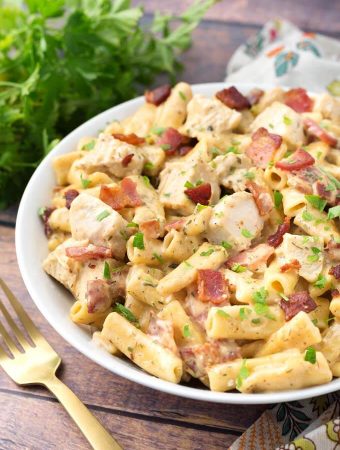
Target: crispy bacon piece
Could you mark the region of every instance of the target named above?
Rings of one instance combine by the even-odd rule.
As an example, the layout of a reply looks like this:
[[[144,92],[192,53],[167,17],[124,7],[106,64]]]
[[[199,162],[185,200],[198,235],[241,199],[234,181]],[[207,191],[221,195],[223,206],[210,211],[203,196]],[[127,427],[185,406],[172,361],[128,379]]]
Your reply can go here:
[[[165,130],[160,138],[157,143],[159,145],[163,148],[167,155],[174,155],[183,143],[183,140],[184,136],[178,132],[175,128],[170,127]]]
[[[135,133],[128,134],[114,133],[112,135],[114,138],[119,140],[130,144],[135,146],[140,145],[145,143],[145,139],[136,135]]]
[[[99,198],[114,209],[118,211],[126,207],[137,207],[142,205],[143,203],[138,194],[136,188],[136,184],[132,180],[128,178],[124,178],[121,182],[121,186],[110,187],[103,185],[101,187]]]
[[[134,154],[133,153],[126,155],[122,160],[122,165],[123,167],[127,167],[133,158],[134,156]]]
[[[159,220],[155,219],[145,221],[139,224],[139,229],[146,237],[156,239],[160,236],[161,230],[160,224]]]
[[[340,291],[337,289],[333,289],[332,291],[331,289],[331,293],[330,291],[332,299],[334,299],[334,298],[339,296],[340,295]]]
[[[261,127],[257,131],[253,133],[252,137],[252,141],[246,151],[247,156],[251,159],[256,166],[265,169],[270,161],[271,161],[275,152],[280,146],[282,142],[281,136],[275,134],[269,133],[266,128]]]
[[[231,268],[235,264],[239,264],[242,266],[246,267],[250,270],[254,271],[262,265],[267,263],[267,261],[274,252],[274,248],[267,244],[263,243],[247,250],[243,251],[232,257],[228,259],[225,264],[227,268]]]
[[[154,105],[158,106],[166,100],[170,95],[171,91],[171,87],[168,83],[164,85],[160,86],[151,91],[145,91],[145,101],[148,103],[154,104]]]
[[[284,100],[285,104],[294,110],[299,113],[308,112],[312,111],[313,105],[313,101],[308,95],[305,89],[301,88],[295,88],[287,91],[284,95]]]
[[[199,203],[203,205],[208,205],[211,197],[211,187],[210,183],[205,183],[200,185],[193,188],[189,188],[184,191],[187,196],[195,203]]]
[[[112,298],[108,282],[104,280],[97,279],[95,280],[89,280],[87,283],[87,308],[89,313],[102,312],[106,310],[111,306],[112,302]]]
[[[186,222],[187,219],[185,218],[181,218],[167,224],[166,223],[165,230],[167,231],[171,231],[169,230],[174,229],[178,231],[181,230]]]
[[[267,241],[269,245],[275,248],[279,246],[282,243],[284,234],[288,232],[290,229],[290,219],[289,217],[285,217],[283,223],[279,225],[277,231],[273,234],[268,237]]]
[[[285,272],[292,270],[299,270],[301,267],[301,265],[297,259],[294,259],[285,264],[280,267],[280,271],[284,273]]]
[[[229,88],[224,89],[219,91],[215,94],[217,99],[219,99],[223,103],[230,108],[240,111],[244,109],[250,108],[250,103],[248,99],[244,96],[233,86]]]
[[[185,368],[189,373],[195,377],[203,377],[206,373],[207,368],[214,365],[230,361],[240,357],[240,352],[236,344],[226,340],[215,340],[202,344],[188,345],[180,349],[180,354],[183,360],[184,360]]]
[[[70,209],[71,205],[73,201],[79,194],[79,193],[77,190],[73,189],[68,189],[64,194],[64,195],[66,202],[65,204],[66,208]]]
[[[287,159],[281,160],[275,163],[275,167],[288,171],[297,171],[313,165],[316,162],[312,155],[307,152],[301,148],[299,148]]]
[[[253,196],[258,209],[261,216],[265,216],[271,212],[274,206],[273,200],[267,188],[263,186],[261,186],[256,183],[252,181],[248,180],[246,183],[246,187],[248,188],[250,192]]]
[[[313,120],[309,118],[303,118],[303,123],[307,131],[307,133],[327,144],[332,147],[336,147],[337,145],[337,139],[327,132],[322,128]]]
[[[56,208],[52,207],[45,207],[43,210],[43,212],[40,217],[41,217],[42,220],[44,225],[44,231],[47,238],[48,238],[51,236],[52,232],[52,230],[48,222],[49,217]]]
[[[247,95],[247,99],[251,106],[252,106],[258,103],[261,98],[264,94],[264,91],[261,89],[257,88],[253,88]]]
[[[178,150],[178,153],[180,156],[184,156],[190,152],[193,148],[193,146],[187,145],[182,145],[184,146],[180,146]]]
[[[285,314],[286,321],[288,321],[301,311],[308,313],[316,309],[318,307],[313,299],[309,294],[308,291],[301,291],[295,293],[288,296],[288,300],[281,299],[280,305]]]
[[[112,258],[112,253],[111,249],[102,246],[98,246],[91,244],[87,246],[74,246],[66,247],[65,252],[67,256],[74,259],[78,261],[85,262],[89,260],[97,259],[101,259]]]
[[[338,279],[336,280],[340,279],[340,264],[339,264],[335,266],[334,266],[329,270],[329,274],[334,276],[334,278]]]
[[[327,245],[326,249],[328,254],[328,256],[331,260],[338,261],[340,260],[340,243],[335,242],[334,240],[330,240]]]
[[[227,282],[224,278],[222,273],[218,271],[209,269],[198,270],[198,299],[204,302],[210,302],[216,305],[226,301],[229,296],[229,292]]]

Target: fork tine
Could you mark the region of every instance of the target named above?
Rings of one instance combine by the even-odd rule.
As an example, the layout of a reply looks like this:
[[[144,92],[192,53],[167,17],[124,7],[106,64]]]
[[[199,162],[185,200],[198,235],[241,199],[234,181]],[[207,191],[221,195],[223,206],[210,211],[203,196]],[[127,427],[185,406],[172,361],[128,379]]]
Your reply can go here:
[[[0,277],[0,284],[2,288],[13,308],[17,314],[22,324],[34,343],[34,339],[44,339],[39,331],[33,323],[25,311],[20,303],[16,298],[4,281]]]
[[[30,344],[14,321],[13,319],[0,299],[0,310],[5,318],[8,324],[11,328],[16,338],[20,344],[26,350],[28,346],[32,346]]]
[[[10,336],[1,322],[0,323],[0,333],[2,336],[5,343],[12,354],[14,357],[15,355],[15,354],[19,353],[19,349],[16,346],[14,342]]]

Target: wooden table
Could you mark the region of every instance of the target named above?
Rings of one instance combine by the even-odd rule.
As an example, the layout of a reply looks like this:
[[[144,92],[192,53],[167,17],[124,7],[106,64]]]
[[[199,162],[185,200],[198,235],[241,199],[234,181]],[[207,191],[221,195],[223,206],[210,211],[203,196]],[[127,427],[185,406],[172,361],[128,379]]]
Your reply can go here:
[[[0,273],[20,299],[34,321],[62,358],[63,364],[58,375],[80,398],[119,441],[126,450],[144,450],[227,449],[230,444],[259,417],[266,406],[241,406],[210,404],[181,398],[160,393],[125,380],[100,367],[75,350],[56,333],[37,310],[29,296],[22,281],[17,264],[14,245],[14,234],[16,207],[0,213]],[[194,33],[194,47],[181,58],[187,67],[181,77],[189,82],[221,81],[224,76],[226,62],[238,45],[258,29],[265,20],[278,16],[291,20],[306,30],[318,31],[339,37],[340,31],[338,19],[340,12],[340,3],[333,0],[308,0],[277,2],[273,0],[225,0],[210,10],[206,19]],[[54,449],[61,450],[88,449],[88,445],[65,411],[47,391],[39,387],[19,388],[0,369],[0,450],[43,450]],[[143,4],[148,14],[157,9],[177,11],[190,1],[170,0],[144,0]]]

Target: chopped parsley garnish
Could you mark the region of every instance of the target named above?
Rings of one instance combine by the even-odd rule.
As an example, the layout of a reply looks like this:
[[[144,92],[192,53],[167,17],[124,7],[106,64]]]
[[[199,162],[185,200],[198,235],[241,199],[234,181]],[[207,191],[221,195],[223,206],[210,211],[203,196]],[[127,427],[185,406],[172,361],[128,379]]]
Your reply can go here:
[[[240,370],[236,379],[236,386],[238,389],[242,386],[243,382],[249,375],[250,374],[248,369],[246,366],[247,359],[244,359],[241,366]]]
[[[251,310],[249,308],[241,307],[239,311],[239,316],[241,320],[242,320],[246,319],[249,315],[250,313],[251,315]]]
[[[154,168],[154,164],[150,162],[146,162],[144,165],[144,170],[152,170]]]
[[[200,253],[200,256],[209,256],[215,251],[214,248],[211,248],[206,251]]]
[[[316,362],[316,350],[311,346],[306,349],[304,360],[310,362],[308,363],[315,364]]]
[[[277,209],[282,205],[282,200],[283,196],[281,192],[275,190],[273,194],[274,196],[274,204]]]
[[[126,319],[132,323],[137,327],[139,328],[139,321],[131,311],[123,305],[117,302],[113,308],[113,312],[114,311],[118,313]]]
[[[190,328],[188,324],[185,324],[183,328],[183,335],[186,339],[187,338],[191,336]]]
[[[252,172],[247,171],[244,175],[245,178],[249,180],[253,180],[255,178],[255,174]]]
[[[152,255],[155,259],[157,259],[162,265],[164,262],[164,260],[161,255],[158,254],[154,252]]]
[[[233,145],[231,146],[227,149],[225,153],[227,154],[229,153],[240,154],[240,152],[238,148]]]
[[[171,145],[169,144],[162,144],[161,147],[164,151],[170,150],[171,149]]]
[[[319,275],[316,281],[315,281],[313,285],[318,288],[323,289],[325,287],[326,283],[326,279],[324,275],[320,274]]]
[[[312,255],[310,255],[307,257],[307,261],[313,263],[311,262],[315,262],[319,260],[319,253],[322,251],[319,248],[315,247],[311,247]]]
[[[46,208],[47,207],[40,207],[38,210],[38,215],[41,217],[45,214]]]
[[[194,184],[189,181],[186,181],[184,185],[184,187],[189,188],[193,188],[195,187]]]
[[[261,323],[261,319],[259,318],[255,318],[250,321],[254,324],[260,324]]]
[[[247,269],[246,267],[241,265],[237,263],[236,263],[232,265],[231,270],[237,273],[241,273],[246,271]]]
[[[228,318],[231,317],[228,313],[221,309],[218,309],[216,313],[217,314],[222,317],[224,318]]]
[[[150,179],[146,176],[144,176],[146,175],[142,176],[144,182],[147,187],[150,187],[151,186]]]
[[[284,114],[283,119],[284,124],[289,125],[293,124],[292,123],[292,119],[290,118],[286,115],[285,116]]]
[[[333,185],[335,184],[329,183],[325,188],[326,191],[333,191],[337,188]]]
[[[129,222],[127,225],[128,228],[134,228],[134,227],[138,228],[139,226],[137,223],[133,222]]]
[[[253,293],[252,298],[254,302],[254,308],[255,312],[259,315],[263,315],[269,319],[272,320],[276,320],[274,316],[269,312],[269,308],[266,301],[268,295],[268,291],[264,289],[264,287],[261,288],[261,289]]]
[[[107,261],[105,261],[104,264],[103,275],[104,279],[109,280],[111,278],[110,267]]]
[[[134,237],[133,240],[133,247],[135,247],[141,250],[143,250],[145,249],[144,242],[144,234],[141,232],[137,232]]]
[[[101,221],[110,215],[110,212],[107,210],[103,210],[102,212],[97,215],[96,219],[99,221]]]
[[[226,249],[227,250],[233,249],[232,248],[232,244],[231,244],[227,241],[222,241],[220,245]]]
[[[242,229],[241,232],[242,235],[247,238],[251,238],[252,240],[253,236],[252,233],[247,229]]]
[[[93,140],[92,140],[86,144],[82,146],[81,150],[88,151],[93,150],[93,149],[95,145],[95,141]]]
[[[185,100],[186,102],[187,98],[183,92],[181,91],[178,92],[178,93],[180,97],[184,102]]]
[[[328,210],[328,219],[333,219],[339,217],[340,217],[340,205],[338,205],[333,207]]]
[[[82,173],[80,176],[81,182],[83,188],[86,189],[88,188],[91,182],[91,180],[83,178],[83,177]]]
[[[154,126],[156,127],[151,128],[150,132],[159,136],[161,136],[165,130],[165,128],[164,127],[160,127]]]
[[[320,211],[323,211],[327,203],[327,200],[323,199],[320,196],[312,194],[310,195],[305,195],[306,200],[314,207]]]
[[[307,221],[311,221],[315,219],[315,218],[306,208],[302,213],[302,218]]]
[[[199,203],[196,205],[196,208],[197,212],[201,212],[202,210],[207,208],[207,205],[203,205]]]

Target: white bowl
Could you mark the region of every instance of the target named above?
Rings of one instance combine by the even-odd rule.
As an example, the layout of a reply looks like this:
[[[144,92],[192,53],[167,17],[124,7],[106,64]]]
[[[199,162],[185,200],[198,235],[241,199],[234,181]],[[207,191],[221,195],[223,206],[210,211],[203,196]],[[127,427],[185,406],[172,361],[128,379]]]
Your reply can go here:
[[[34,173],[27,186],[20,203],[16,225],[16,252],[21,273],[26,286],[34,302],[46,319],[64,339],[86,356],[116,374],[145,386],[168,393],[194,399],[222,403],[245,404],[258,404],[282,402],[314,397],[340,389],[340,379],[335,379],[328,384],[299,390],[260,394],[222,393],[210,391],[203,387],[197,388],[174,384],[164,381],[146,373],[131,363],[109,354],[93,345],[90,333],[84,328],[78,326],[69,319],[69,310],[73,301],[72,296],[59,283],[55,281],[44,272],[41,265],[48,252],[46,238],[44,234],[42,225],[37,213],[39,207],[50,204],[52,192],[55,182],[55,178],[52,167],[52,159],[57,156],[74,150],[80,138],[84,136],[95,135],[114,119],[121,119],[131,114],[143,103],[144,99],[140,97],[112,108],[96,116],[77,128],[61,141],[44,159]],[[224,82],[193,85],[194,92],[209,96],[226,86]],[[239,84],[238,88],[245,93],[254,87],[260,87],[252,84]],[[266,89],[271,86],[262,86]]]

